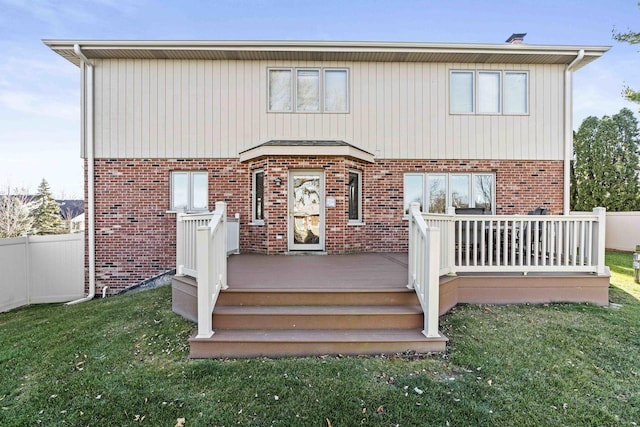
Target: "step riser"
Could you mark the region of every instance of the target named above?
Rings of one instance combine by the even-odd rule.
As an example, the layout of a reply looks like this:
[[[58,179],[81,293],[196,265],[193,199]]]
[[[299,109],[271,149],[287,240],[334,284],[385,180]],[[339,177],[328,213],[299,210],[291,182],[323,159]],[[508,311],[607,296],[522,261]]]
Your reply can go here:
[[[325,292],[267,291],[236,292],[229,290],[220,294],[216,305],[225,306],[266,306],[275,305],[279,306],[288,305],[343,305],[347,306],[370,305],[414,305],[419,303],[415,291],[366,292],[335,292],[329,291]]]
[[[443,352],[446,348],[446,340],[440,341],[417,341],[400,343],[396,342],[352,342],[348,343],[322,342],[306,343],[284,342],[253,342],[249,343],[227,342],[219,342],[214,346],[209,345],[195,341],[191,341],[190,346],[191,351],[190,357],[195,359],[204,358],[221,358],[225,357],[242,358],[249,358],[265,356],[270,357],[337,355],[361,355],[394,354],[409,351],[414,351],[419,353],[436,352]]]
[[[236,330],[249,330],[253,329],[272,330],[282,330],[293,329],[305,330],[324,329],[337,330],[360,329],[414,329],[423,327],[423,314],[397,314],[359,315],[355,314],[335,315],[293,315],[289,314],[275,315],[245,315],[241,314],[227,315],[213,313],[213,329]]]

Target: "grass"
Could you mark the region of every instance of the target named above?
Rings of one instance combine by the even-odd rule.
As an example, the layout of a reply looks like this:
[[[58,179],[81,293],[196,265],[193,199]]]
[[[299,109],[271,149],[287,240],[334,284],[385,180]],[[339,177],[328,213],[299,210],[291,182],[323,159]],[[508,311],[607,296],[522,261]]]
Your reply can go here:
[[[357,426],[434,425],[537,426],[560,425],[627,426],[640,424],[640,285],[633,283],[630,253],[609,253],[607,259],[612,272],[610,299],[617,308],[605,308],[582,304],[565,304],[502,306],[458,306],[441,319],[441,329],[451,339],[447,353],[416,357],[331,357],[311,358],[189,361],[187,340],[195,325],[171,313],[169,287],[70,306],[52,305],[33,306],[0,314],[0,426],[44,425],[126,425],[175,426],[184,417],[186,426]]]

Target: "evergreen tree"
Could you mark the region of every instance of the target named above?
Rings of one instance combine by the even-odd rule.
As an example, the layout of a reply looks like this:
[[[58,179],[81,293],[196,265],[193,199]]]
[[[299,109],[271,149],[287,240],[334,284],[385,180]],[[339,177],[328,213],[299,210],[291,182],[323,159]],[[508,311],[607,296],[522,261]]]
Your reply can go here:
[[[640,32],[636,32],[629,30],[625,32],[620,33],[613,30],[613,38],[619,42],[627,43],[633,45],[640,44]],[[624,95],[628,100],[636,103],[640,103],[640,91],[634,90],[627,85],[624,89]],[[640,6],[640,1],[637,5]]]
[[[33,211],[34,227],[36,234],[44,235],[49,234],[56,234],[61,232],[63,227],[62,220],[60,214],[60,208],[59,204],[53,197],[50,191],[50,187],[44,178],[38,188],[37,193],[34,198],[33,203],[35,207]]]
[[[636,210],[640,208],[640,186],[638,182],[639,159],[638,154],[639,139],[638,124],[632,112],[628,109],[624,109],[612,117],[605,116],[601,119],[592,116],[585,119],[576,133],[574,143],[575,160],[574,171],[576,189],[575,193],[576,199],[574,209],[585,211],[601,206],[610,211]]]
[[[30,216],[32,207],[25,192],[20,194],[16,189],[16,194],[12,194],[8,190],[6,195],[0,195],[0,238],[9,238],[22,236],[32,232],[33,218]]]

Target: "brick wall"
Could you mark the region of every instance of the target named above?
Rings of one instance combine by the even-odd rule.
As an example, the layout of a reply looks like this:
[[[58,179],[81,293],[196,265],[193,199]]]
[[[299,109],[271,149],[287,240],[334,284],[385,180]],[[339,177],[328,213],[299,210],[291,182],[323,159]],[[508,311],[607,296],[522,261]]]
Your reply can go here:
[[[496,174],[496,214],[524,213],[539,206],[548,208],[554,214],[562,212],[563,166],[562,161],[486,161],[482,160],[448,161],[380,160],[373,164],[337,157],[272,157],[243,164],[234,159],[138,159],[96,160],[95,168],[96,232],[96,277],[98,290],[108,285],[111,293],[175,268],[175,214],[168,212],[170,200],[170,171],[205,170],[209,172],[209,206],[213,207],[216,201],[228,202],[228,215],[239,213],[241,217],[241,251],[275,254],[287,252],[288,196],[288,181],[290,168],[325,170],[325,196],[335,198],[337,207],[325,209],[325,250],[330,253],[407,251],[407,221],[403,219],[403,173],[408,172],[492,172]],[[362,174],[363,202],[363,225],[348,225],[348,171],[352,169],[360,170]],[[254,169],[264,169],[265,220],[263,225],[251,225],[251,178]],[[282,184],[276,185],[275,178],[280,178]]]

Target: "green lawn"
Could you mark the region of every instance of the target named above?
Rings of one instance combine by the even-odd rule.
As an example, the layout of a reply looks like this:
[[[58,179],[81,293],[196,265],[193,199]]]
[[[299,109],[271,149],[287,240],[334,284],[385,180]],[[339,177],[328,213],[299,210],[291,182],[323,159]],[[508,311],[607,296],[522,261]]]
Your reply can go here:
[[[441,329],[450,339],[447,353],[418,357],[329,357],[315,358],[188,361],[188,339],[195,326],[170,311],[170,291],[168,287],[71,306],[51,305],[35,306],[0,314],[0,426],[64,425],[81,426],[126,425],[175,426],[182,417],[186,426],[276,425],[285,426],[414,426],[418,425],[557,426],[632,426],[640,423],[640,286],[632,281],[630,253],[609,253],[607,259],[613,273],[610,301],[620,305],[610,309],[578,304],[499,306],[459,306],[442,318]]]

